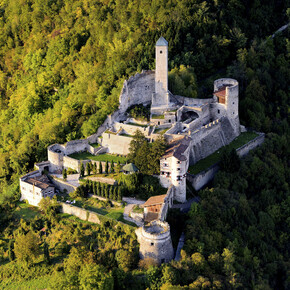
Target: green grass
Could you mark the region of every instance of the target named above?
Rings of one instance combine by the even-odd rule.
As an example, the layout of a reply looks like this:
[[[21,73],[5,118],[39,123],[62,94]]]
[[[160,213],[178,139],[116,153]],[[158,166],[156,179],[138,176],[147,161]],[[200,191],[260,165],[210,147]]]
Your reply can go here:
[[[118,156],[110,154],[107,154],[93,155],[88,152],[78,152],[80,153],[75,153],[68,156],[70,157],[79,160],[87,160],[102,161],[106,162],[106,161],[110,162],[112,161],[116,163],[119,161],[121,162],[119,163],[125,164],[127,159],[125,158],[127,157]]]
[[[106,130],[105,133],[116,135],[117,133],[109,131],[110,130]]]
[[[34,219],[35,217],[40,215],[41,214],[38,208],[28,204],[24,203],[25,202],[20,202],[18,205],[18,206],[14,213],[14,217],[18,219],[22,219],[21,218],[27,221]]]
[[[218,150],[212,154],[205,158],[199,161],[188,169],[189,173],[193,174],[197,174],[220,161],[223,150],[225,150],[225,147],[223,147]],[[258,134],[254,132],[244,132],[229,144],[227,147],[229,150],[236,149],[244,145],[258,136]]]
[[[127,125],[131,125],[145,128],[149,126],[147,124],[145,125],[146,124],[141,124],[133,123],[129,122],[129,123],[124,124]]]
[[[139,207],[137,204],[136,206],[134,206],[132,211],[135,213],[144,213],[144,209]]]
[[[165,118],[164,115],[152,115],[151,118],[154,119],[164,119]]]
[[[96,148],[100,147],[100,144],[96,143],[91,144],[89,145],[95,148]]]
[[[163,129],[155,129],[154,134],[158,134],[163,135],[171,128],[167,128]]]

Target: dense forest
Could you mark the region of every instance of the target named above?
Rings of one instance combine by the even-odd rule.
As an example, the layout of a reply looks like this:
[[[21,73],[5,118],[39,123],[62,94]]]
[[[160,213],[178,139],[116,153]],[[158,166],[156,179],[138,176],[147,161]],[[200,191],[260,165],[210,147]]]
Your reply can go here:
[[[0,278],[3,288],[13,282],[27,281],[37,277],[45,277],[48,282],[37,288],[104,289],[181,289],[220,288],[285,289],[290,288],[289,159],[289,109],[290,53],[289,28],[272,36],[281,27],[289,22],[289,0],[212,0],[208,1],[190,0],[81,0],[2,0],[0,4],[0,226]],[[185,219],[186,241],[181,261],[157,268],[149,260],[138,264],[138,247],[132,229],[110,224],[95,226],[83,224],[79,221],[59,221],[54,209],[29,221],[15,219],[15,210],[19,196],[18,179],[21,174],[32,169],[35,162],[45,160],[47,146],[56,142],[62,143],[93,134],[108,115],[118,107],[118,99],[124,80],[137,72],[154,68],[154,44],[161,35],[169,41],[169,85],[172,92],[191,97],[208,97],[212,94],[214,80],[219,77],[233,77],[240,82],[240,120],[243,125],[266,133],[265,144],[242,161],[235,172],[220,171],[210,189],[199,192],[202,201],[192,207]],[[32,244],[27,256],[22,255],[22,243]],[[38,237],[38,232],[44,228],[47,236]],[[124,263],[125,257],[130,257],[129,264]]]

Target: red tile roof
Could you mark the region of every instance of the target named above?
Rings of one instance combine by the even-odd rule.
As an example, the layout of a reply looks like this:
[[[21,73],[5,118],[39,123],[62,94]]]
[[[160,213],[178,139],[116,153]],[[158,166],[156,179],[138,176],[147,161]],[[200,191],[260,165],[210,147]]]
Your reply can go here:
[[[153,196],[148,199],[143,205],[143,207],[144,207],[160,204],[164,203],[164,200],[166,196],[166,194],[163,195]]]

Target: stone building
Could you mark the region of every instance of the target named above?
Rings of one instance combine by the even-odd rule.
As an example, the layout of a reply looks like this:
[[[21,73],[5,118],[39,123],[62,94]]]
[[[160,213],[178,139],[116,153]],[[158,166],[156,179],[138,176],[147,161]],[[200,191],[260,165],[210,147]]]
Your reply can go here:
[[[86,139],[70,141],[63,145],[59,144],[53,144],[48,147],[48,162],[44,166],[51,171],[59,171],[65,168],[71,168],[79,171],[81,162],[68,156],[75,152],[87,151],[94,155],[105,153],[109,153],[125,155],[129,153],[129,145],[136,131],[140,130],[151,143],[162,133],[169,143],[169,147],[165,154],[160,161],[160,181],[163,186],[168,187],[172,185],[176,187],[174,199],[182,202],[186,202],[186,175],[189,166],[194,164],[234,140],[240,133],[240,127],[238,110],[239,86],[236,80],[227,78],[219,79],[214,82],[213,94],[211,98],[203,99],[194,99],[172,94],[168,89],[168,42],[161,36],[156,43],[155,49],[156,59],[156,66],[155,71],[144,71],[131,77],[125,82],[119,98],[119,109],[111,114],[99,128],[96,133]],[[129,117],[126,111],[130,106],[138,104],[151,105],[151,114],[149,122],[135,120]],[[97,148],[90,145],[97,142],[101,146]]]
[[[41,175],[41,172],[37,170],[29,173],[24,176],[23,175],[20,179],[21,200],[27,200],[29,204],[36,206],[38,206],[39,202],[44,198],[48,196],[51,198],[55,195],[55,187],[50,181],[46,175]]]
[[[167,222],[163,222],[159,220],[157,220],[137,229],[136,232],[137,237],[140,244],[139,254],[141,259],[147,258],[148,257],[154,259],[158,264],[170,262],[173,258],[174,254],[171,238],[170,231],[170,227]]]

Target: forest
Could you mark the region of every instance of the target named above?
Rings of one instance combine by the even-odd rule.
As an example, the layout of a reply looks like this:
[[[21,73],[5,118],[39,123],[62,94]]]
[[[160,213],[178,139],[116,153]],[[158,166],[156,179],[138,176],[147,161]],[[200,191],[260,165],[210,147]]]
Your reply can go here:
[[[278,29],[289,22],[290,11],[289,0],[170,0],[75,0],[1,0],[0,5],[0,236],[0,288],[17,288],[21,284],[24,288],[77,289],[185,289],[290,289],[290,253],[289,136],[289,109],[290,53],[289,28],[277,33]],[[181,260],[157,267],[150,261],[138,262],[138,244],[132,228],[115,224],[94,225],[58,215],[53,204],[33,217],[18,218],[17,214],[19,195],[19,176],[33,169],[34,163],[47,159],[47,146],[53,143],[63,143],[93,134],[108,115],[118,107],[118,100],[124,80],[142,70],[154,69],[154,44],[161,35],[169,42],[169,88],[174,93],[191,97],[209,98],[213,90],[213,81],[220,77],[231,77],[239,81],[239,112],[241,124],[254,130],[267,133],[264,145],[244,159],[230,173],[225,165],[207,189],[197,193],[202,202],[193,205],[188,215],[182,217],[186,238]]]

